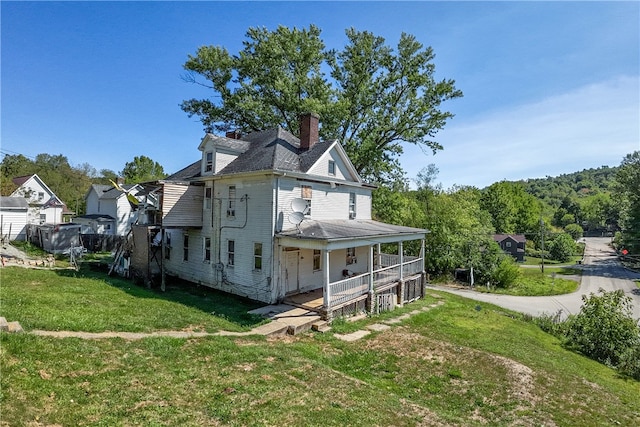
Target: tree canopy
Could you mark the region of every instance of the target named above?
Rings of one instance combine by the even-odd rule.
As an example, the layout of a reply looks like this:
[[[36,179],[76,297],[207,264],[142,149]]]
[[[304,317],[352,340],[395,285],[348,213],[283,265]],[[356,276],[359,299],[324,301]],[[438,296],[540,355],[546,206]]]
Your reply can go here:
[[[623,244],[635,255],[640,254],[640,151],[636,151],[625,156],[616,175],[616,183],[617,181],[616,193],[622,201],[621,223],[623,234]]]
[[[164,172],[163,168],[159,163],[154,161],[148,157],[142,155],[140,156],[135,156],[133,161],[126,163],[124,168],[121,173],[124,178],[126,183],[138,183],[152,181],[165,178],[167,176]]]
[[[387,45],[385,39],[366,31],[346,30],[347,44],[342,50],[326,49],[318,27],[311,25],[307,30],[280,26],[273,32],[263,28],[248,28],[243,49],[236,55],[231,55],[223,46],[201,46],[193,56],[189,55],[184,67],[187,72],[185,80],[211,88],[213,92],[211,98],[186,100],[180,105],[189,116],[198,115],[206,131],[240,130],[246,132],[279,126],[297,136],[299,129],[299,116],[310,111],[321,116],[321,137],[325,139],[340,139],[358,172],[367,179],[379,182],[395,181],[403,174],[396,157],[403,152],[402,143],[415,144],[434,152],[443,147],[433,138],[453,115],[439,108],[443,101],[463,96],[453,80],[436,81],[433,49],[423,46],[413,35],[402,34],[395,49]],[[328,77],[323,70],[329,70]]]

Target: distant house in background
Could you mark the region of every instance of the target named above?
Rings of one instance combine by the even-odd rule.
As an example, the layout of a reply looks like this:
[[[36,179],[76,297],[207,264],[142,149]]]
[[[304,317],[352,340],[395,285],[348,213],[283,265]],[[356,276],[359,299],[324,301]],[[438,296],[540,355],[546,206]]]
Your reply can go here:
[[[495,234],[493,238],[500,246],[503,251],[513,256],[517,262],[523,262],[525,254],[526,240],[525,236],[521,234]]]
[[[19,187],[9,197],[20,197],[25,198],[29,206],[27,217],[27,224],[59,224],[63,222],[64,216],[72,214],[67,207],[43,181],[37,174],[33,174],[14,178],[13,183]]]
[[[22,240],[26,240],[26,226],[28,222],[28,215],[29,205],[27,201],[24,197],[3,197],[0,197],[0,237],[3,241]]]
[[[130,195],[135,196],[142,188],[138,185],[123,185],[118,188],[112,185],[107,185],[93,184],[85,196],[86,204],[86,214],[75,218],[74,222],[82,225],[82,234],[100,234],[125,236],[131,228],[131,224],[135,222],[137,213],[127,197]]]

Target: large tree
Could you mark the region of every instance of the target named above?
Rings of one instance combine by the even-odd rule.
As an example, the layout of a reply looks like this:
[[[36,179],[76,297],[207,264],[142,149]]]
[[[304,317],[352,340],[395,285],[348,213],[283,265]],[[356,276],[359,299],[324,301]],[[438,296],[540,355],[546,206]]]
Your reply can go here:
[[[626,155],[621,164],[616,177],[617,184],[616,193],[622,202],[621,223],[623,234],[623,244],[635,255],[640,254],[640,150]]]
[[[121,174],[125,179],[125,183],[141,183],[165,178],[167,176],[164,172],[163,167],[158,163],[143,155],[141,156],[135,156],[133,161],[127,162]]]
[[[207,131],[239,129],[246,132],[279,126],[297,135],[299,127],[298,117],[307,111],[321,115],[321,136],[326,139],[338,138],[343,144],[356,168],[365,178],[379,182],[396,180],[401,173],[396,157],[402,153],[402,143],[413,143],[434,152],[442,147],[433,138],[453,114],[439,109],[442,101],[462,96],[452,80],[435,81],[434,50],[425,47],[410,35],[402,34],[395,49],[387,45],[384,38],[352,29],[346,31],[348,41],[343,50],[327,50],[320,36],[321,30],[312,24],[307,30],[280,26],[274,32],[263,28],[249,28],[243,48],[237,55],[231,55],[223,46],[201,46],[194,56],[190,55],[184,67],[187,71],[186,80],[209,87],[213,92],[211,98],[185,100],[181,106],[190,116],[197,115]],[[323,69],[328,69],[331,79],[324,74]]]

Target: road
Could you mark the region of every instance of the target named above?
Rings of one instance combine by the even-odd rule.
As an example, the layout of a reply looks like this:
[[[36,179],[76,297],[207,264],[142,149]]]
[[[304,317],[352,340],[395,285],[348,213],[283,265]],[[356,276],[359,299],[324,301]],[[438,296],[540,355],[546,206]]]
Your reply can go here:
[[[597,293],[600,288],[609,291],[621,289],[628,296],[632,298],[633,304],[633,314],[634,319],[640,319],[640,290],[632,280],[640,278],[640,274],[625,269],[618,261],[614,251],[608,245],[610,238],[585,238],[586,244],[584,261],[582,267],[583,273],[579,290],[570,294],[551,296],[535,296],[527,297],[481,293],[465,289],[456,289],[429,285],[429,287],[448,292],[479,301],[491,303],[505,308],[535,316],[539,316],[543,314],[555,314],[561,310],[561,317],[565,319],[568,314],[578,314],[582,305],[582,295]]]

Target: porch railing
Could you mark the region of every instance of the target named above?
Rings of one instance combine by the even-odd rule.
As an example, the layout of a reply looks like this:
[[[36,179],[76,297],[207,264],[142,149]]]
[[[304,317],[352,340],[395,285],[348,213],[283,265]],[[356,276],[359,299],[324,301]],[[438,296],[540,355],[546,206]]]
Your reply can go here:
[[[369,289],[369,274],[365,273],[335,282],[329,283],[330,293],[330,306],[333,307],[349,301],[367,293]]]
[[[398,255],[380,254],[380,264],[383,266],[373,272],[373,286],[375,290],[400,279],[400,268],[402,268],[402,276],[407,277],[421,273],[423,269],[423,259],[415,256],[407,256],[403,257],[403,265],[399,263],[400,258]],[[358,275],[337,281],[329,284],[329,307],[335,307],[359,297],[368,293],[370,288],[369,273],[367,272]],[[384,265],[391,263],[391,265]]]

